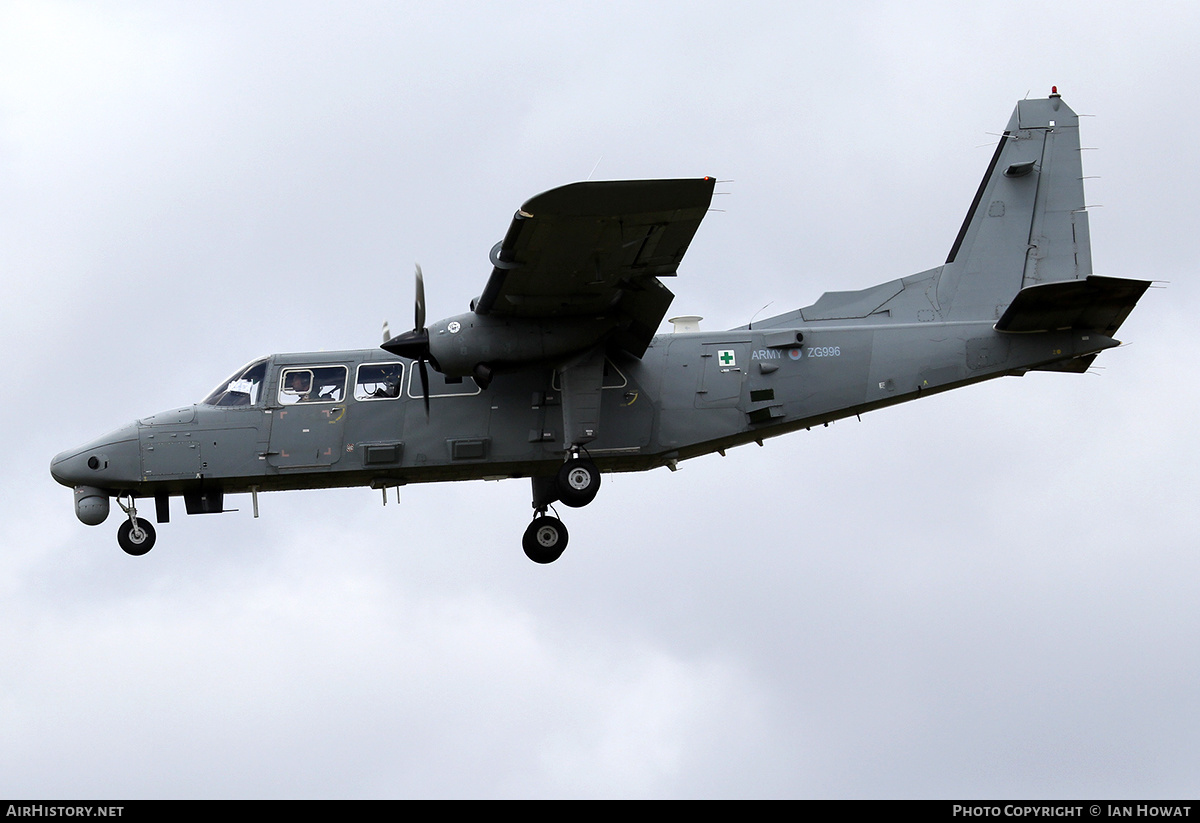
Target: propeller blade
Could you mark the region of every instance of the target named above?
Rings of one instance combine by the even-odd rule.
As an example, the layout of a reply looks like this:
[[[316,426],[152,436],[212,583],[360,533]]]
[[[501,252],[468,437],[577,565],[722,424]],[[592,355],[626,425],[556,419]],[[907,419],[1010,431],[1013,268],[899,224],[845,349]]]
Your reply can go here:
[[[415,324],[413,330],[391,336],[386,324],[384,328],[384,341],[381,347],[391,353],[414,361],[417,365],[420,377],[426,417],[430,416],[430,397],[427,361],[431,360],[430,340],[429,333],[425,325],[425,298],[422,269],[417,263],[415,274]]]
[[[422,271],[420,265],[416,264],[415,279],[416,287],[415,292],[416,296],[415,301],[415,317],[414,330],[423,330],[425,327],[425,297]]]

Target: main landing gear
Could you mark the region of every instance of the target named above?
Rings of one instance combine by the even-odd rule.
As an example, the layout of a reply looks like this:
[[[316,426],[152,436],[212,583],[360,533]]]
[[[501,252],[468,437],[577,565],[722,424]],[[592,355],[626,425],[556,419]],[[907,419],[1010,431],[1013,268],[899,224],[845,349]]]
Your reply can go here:
[[[583,507],[592,501],[597,495],[601,480],[599,470],[590,459],[574,457],[563,464],[555,479],[559,500],[565,505],[575,508]]]
[[[138,517],[133,495],[128,495],[128,504],[124,503],[119,495],[115,499],[122,510],[127,514],[128,518],[118,529],[117,538],[120,547],[128,554],[135,556],[140,556],[145,554],[153,548],[156,538],[155,528],[146,520]]]
[[[522,542],[523,548],[530,560],[540,564],[548,564],[558,559],[565,549],[568,541],[568,532],[564,524],[555,516],[548,515],[547,511],[554,502],[558,501],[569,507],[578,508],[588,504],[596,497],[601,481],[600,473],[594,462],[587,458],[581,458],[576,449],[554,477],[532,477],[534,518],[525,531]]]
[[[535,563],[547,564],[556,561],[565,549],[568,541],[568,533],[566,527],[558,518],[543,513],[536,516],[524,533],[522,544],[527,557]]]

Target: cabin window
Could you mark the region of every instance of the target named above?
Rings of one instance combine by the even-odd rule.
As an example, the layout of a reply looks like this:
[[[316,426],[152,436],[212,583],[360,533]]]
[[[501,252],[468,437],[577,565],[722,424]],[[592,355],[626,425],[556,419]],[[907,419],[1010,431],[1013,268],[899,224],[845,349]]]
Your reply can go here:
[[[331,366],[313,367],[287,368],[283,370],[280,382],[279,401],[281,405],[294,405],[300,403],[328,403],[341,402],[345,397],[346,366]]]
[[[482,391],[472,378],[449,378],[433,369],[427,373],[428,381],[428,397],[435,398],[469,396],[478,395]],[[417,369],[410,369],[408,383],[408,396],[415,399],[422,399],[425,394]]]
[[[395,399],[401,396],[403,371],[403,365],[397,361],[393,363],[375,363],[363,364],[358,367],[354,392],[354,399],[361,401]]]
[[[225,381],[206,398],[201,402],[205,405],[226,407],[249,406],[257,404],[260,396],[260,391],[266,372],[267,359],[263,358],[245,367]]]

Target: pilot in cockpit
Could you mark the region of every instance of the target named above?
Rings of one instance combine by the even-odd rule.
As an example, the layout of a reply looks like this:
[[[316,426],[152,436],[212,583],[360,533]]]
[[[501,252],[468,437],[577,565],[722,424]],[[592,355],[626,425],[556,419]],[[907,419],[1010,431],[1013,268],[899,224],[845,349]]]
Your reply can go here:
[[[383,367],[381,375],[374,391],[371,396],[378,399],[383,398],[394,398],[398,396],[400,379],[399,370],[394,367]]]
[[[293,402],[310,402],[315,399],[309,395],[311,388],[311,373],[304,371],[294,371],[287,374],[285,380],[284,394],[294,398]]]

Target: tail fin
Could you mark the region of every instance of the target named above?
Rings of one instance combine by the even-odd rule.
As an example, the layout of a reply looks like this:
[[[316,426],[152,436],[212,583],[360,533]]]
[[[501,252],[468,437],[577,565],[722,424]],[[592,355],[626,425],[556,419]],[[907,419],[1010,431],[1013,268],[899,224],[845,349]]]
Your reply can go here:
[[[1020,100],[998,145],[944,266],[858,291],[827,292],[814,305],[758,322],[759,329],[825,321],[837,323],[868,318],[876,322],[991,321],[999,332],[1025,333],[1069,328],[1091,330],[1111,337],[1149,286],[1147,281],[1098,277],[1092,274],[1089,226],[1084,200],[1078,116],[1054,92],[1048,99]]]
[[[1081,154],[1077,116],[1056,93],[1045,99],[1019,100],[940,275],[937,291],[938,302],[946,319],[999,319],[1022,288],[1045,283],[1086,279],[1091,273],[1090,236],[1083,192]]]

